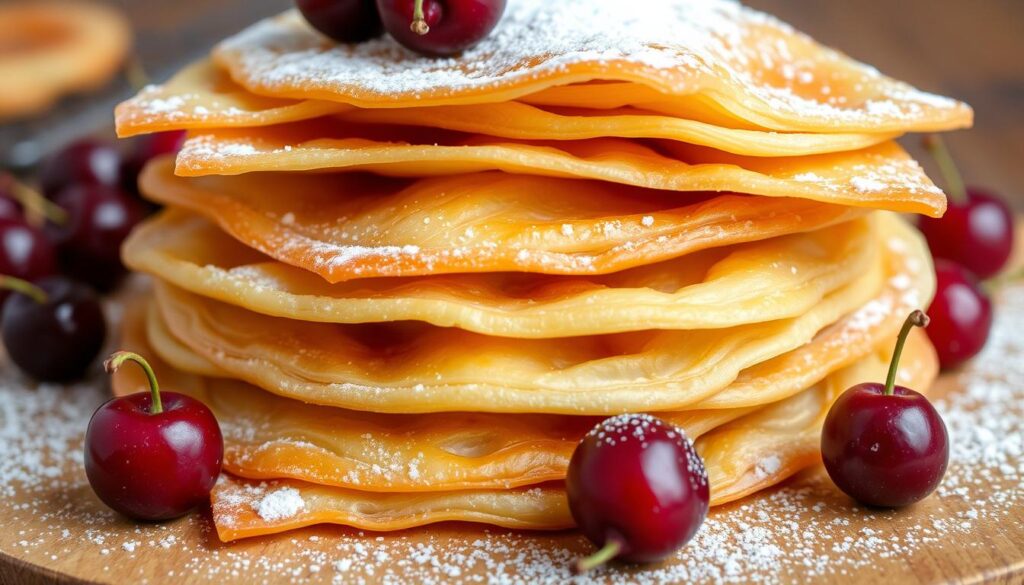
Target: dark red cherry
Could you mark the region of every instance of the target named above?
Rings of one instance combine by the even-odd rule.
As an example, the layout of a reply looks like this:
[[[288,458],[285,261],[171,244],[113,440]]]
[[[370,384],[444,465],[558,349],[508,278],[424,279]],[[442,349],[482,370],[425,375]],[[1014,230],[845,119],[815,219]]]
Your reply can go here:
[[[50,198],[66,187],[78,185],[95,185],[118,186],[121,181],[121,170],[122,160],[120,152],[111,144],[93,139],[83,139],[69,145],[42,161],[39,171],[39,177],[43,193]]]
[[[878,507],[902,507],[923,499],[939,485],[947,468],[949,451],[947,430],[939,414],[924,396],[913,390],[894,385],[900,356],[908,334],[913,326],[927,326],[928,318],[920,311],[916,311],[908,317],[898,338],[885,384],[869,383],[858,384],[845,391],[831,407],[824,424],[821,440],[822,458],[828,474],[841,490],[861,503]]]
[[[177,153],[184,143],[187,133],[183,131],[168,131],[142,136],[134,139],[129,152],[122,163],[121,174],[123,188],[129,193],[138,194],[138,178],[142,170],[148,162],[158,157]]]
[[[953,261],[963,266],[982,279],[990,278],[1004,269],[1008,262],[1014,247],[1014,216],[1006,202],[999,197],[981,190],[965,187],[951,155],[939,137],[930,134],[925,141],[925,145],[933,155],[942,170],[949,195],[948,209],[942,218],[921,218],[919,225],[927,240],[933,256]]]
[[[929,309],[932,324],[926,331],[936,349],[942,369],[955,368],[980,352],[986,343],[991,328],[993,316],[991,300],[981,288],[974,276],[958,264],[940,259],[935,262],[937,280],[936,295]]]
[[[113,372],[127,360],[136,361],[146,373],[150,383],[150,391],[113,399],[100,406],[89,422],[84,448],[85,470],[93,490],[104,503],[119,513],[138,520],[157,521],[179,517],[209,500],[209,495],[220,473],[223,456],[223,438],[213,413],[202,403],[188,396],[172,392],[160,392],[156,377],[148,363],[141,356],[128,352],[116,352],[105,364],[108,372]]]
[[[117,188],[96,185],[71,187],[62,191],[54,198],[54,202],[66,211],[67,220],[60,224],[47,224],[47,233],[56,245],[60,265],[64,273],[90,284],[101,291],[111,291],[126,271],[120,259],[120,246],[135,225],[145,217],[146,211],[143,203]]]
[[[400,43],[410,49],[429,56],[451,56],[473,46],[490,34],[505,12],[506,0],[376,0],[386,30]]]
[[[34,284],[4,276],[0,280],[4,287],[14,291],[4,304],[0,320],[0,333],[11,361],[24,373],[37,380],[47,382],[67,382],[81,378],[101,350],[106,337],[106,325],[99,299],[89,287],[59,276],[45,278]]]
[[[705,519],[709,508],[709,484],[704,464],[683,431],[649,415],[627,414],[606,419],[589,432],[577,447],[569,464],[566,485],[571,513],[585,536],[601,549],[594,555],[578,562],[577,570],[584,571],[616,558],[630,562],[654,562],[662,559],[686,544],[695,534]]]
[[[14,195],[9,185],[4,181],[0,180],[0,219],[6,219],[18,221],[24,220],[23,209],[21,204]]]
[[[375,0],[296,0],[296,5],[310,25],[333,40],[344,43],[357,43],[380,36],[383,32],[383,27]]]
[[[18,219],[0,218],[0,274],[6,275],[29,281],[34,281],[55,273],[57,268],[56,253],[51,243],[40,230]],[[0,298],[7,295],[3,293]]]

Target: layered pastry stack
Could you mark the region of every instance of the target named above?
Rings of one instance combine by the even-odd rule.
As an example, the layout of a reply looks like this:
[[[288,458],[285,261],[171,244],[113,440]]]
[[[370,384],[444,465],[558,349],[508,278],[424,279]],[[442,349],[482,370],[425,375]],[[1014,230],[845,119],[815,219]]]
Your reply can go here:
[[[832,399],[852,383],[882,379],[898,327],[911,310],[928,306],[935,286],[928,251],[913,228],[892,211],[941,216],[946,199],[893,139],[903,133],[969,126],[972,111],[961,103],[917,91],[810,40],[766,15],[723,1],[656,0],[637,8],[619,1],[557,2],[517,0],[490,38],[454,60],[417,57],[386,38],[350,46],[332,44],[291,12],[263,22],[217,46],[211,57],[119,106],[117,122],[122,136],[187,128],[191,135],[176,160],[158,160],[143,172],[142,191],[166,208],[129,238],[123,252],[129,266],[153,276],[153,291],[127,320],[125,344],[159,359],[165,386],[194,394],[212,406],[225,432],[225,474],[212,497],[219,537],[230,540],[327,522],[385,531],[453,519],[535,530],[571,527],[562,480],[576,442],[604,415],[649,411],[685,429],[708,465],[713,505],[742,498],[817,462],[820,426]],[[926,337],[915,332],[902,362],[903,382],[920,390],[935,376],[936,362]],[[117,392],[137,392],[139,380],[118,378]]]

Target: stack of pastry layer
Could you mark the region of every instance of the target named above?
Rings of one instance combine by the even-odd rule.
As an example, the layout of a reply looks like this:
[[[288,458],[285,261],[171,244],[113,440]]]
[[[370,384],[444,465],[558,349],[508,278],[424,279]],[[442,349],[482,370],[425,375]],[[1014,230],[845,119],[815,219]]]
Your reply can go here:
[[[942,215],[946,199],[893,139],[907,131],[934,131],[969,126],[972,112],[964,104],[915,90],[818,44],[768,16],[725,1],[651,0],[640,9],[616,0],[573,2],[517,0],[489,39],[457,58],[438,60],[413,55],[386,37],[354,46],[334,45],[291,12],[260,23],[219,45],[210,57],[119,106],[116,119],[122,136],[187,128],[191,136],[176,159],[157,160],[143,172],[142,190],[166,209],[134,233],[123,250],[128,265],[153,276],[153,292],[127,319],[125,343],[158,358],[166,386],[194,394],[213,407],[225,433],[226,473],[212,497],[219,536],[226,541],[324,522],[388,531],[450,519],[534,530],[571,527],[562,480],[575,444],[602,416],[649,411],[684,428],[709,467],[713,505],[743,498],[817,462],[820,426],[831,401],[852,383],[882,379],[896,332],[909,311],[929,305],[935,283],[928,252],[915,229],[893,212]],[[925,389],[937,370],[927,338],[915,332],[902,363],[901,381]],[[138,391],[140,380],[121,377],[117,392]]]

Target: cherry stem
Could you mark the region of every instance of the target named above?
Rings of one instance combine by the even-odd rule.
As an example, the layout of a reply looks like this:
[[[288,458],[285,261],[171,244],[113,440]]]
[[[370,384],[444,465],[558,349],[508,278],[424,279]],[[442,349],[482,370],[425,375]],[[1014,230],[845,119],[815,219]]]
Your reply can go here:
[[[118,351],[111,355],[104,363],[104,367],[107,373],[112,374],[118,370],[125,361],[131,361],[139,365],[144,371],[149,383],[152,403],[149,413],[154,415],[163,412],[163,408],[157,378],[151,366],[141,355],[128,351]]]
[[[885,386],[884,394],[888,396],[893,395],[898,369],[900,358],[911,329],[914,327],[927,327],[930,320],[926,314],[920,310],[915,310],[906,319],[898,336],[892,357]]]
[[[68,219],[67,212],[61,207],[45,197],[40,193],[19,180],[9,173],[0,174],[1,185],[7,186],[15,200],[23,206],[34,224],[39,224],[46,220],[50,221],[58,225],[63,225]]]
[[[423,8],[423,0],[415,0],[414,5],[413,21],[410,25],[410,30],[416,34],[421,36],[427,34],[430,30],[430,29],[425,20]]]
[[[951,199],[956,203],[963,204],[967,202],[966,188],[961,174],[947,146],[940,136],[934,133],[925,135],[922,142],[939,167]]]
[[[577,560],[573,567],[574,573],[581,574],[601,566],[605,564],[617,556],[622,551],[623,545],[623,541],[619,538],[609,538],[603,547],[595,553],[589,556]]]
[[[17,292],[29,297],[39,304],[47,303],[48,297],[47,293],[42,288],[25,280],[6,275],[0,275],[0,288]]]

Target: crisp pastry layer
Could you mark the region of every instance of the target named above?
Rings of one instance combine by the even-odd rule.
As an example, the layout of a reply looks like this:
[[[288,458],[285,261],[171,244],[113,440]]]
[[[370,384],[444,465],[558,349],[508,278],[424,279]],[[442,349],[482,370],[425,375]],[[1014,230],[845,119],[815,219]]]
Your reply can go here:
[[[158,370],[169,388],[190,390],[203,383],[197,396],[210,402],[225,426],[226,469],[268,479],[245,480],[225,474],[213,494],[214,516],[220,538],[225,541],[280,532],[317,523],[338,523],[369,530],[394,530],[446,520],[480,522],[515,528],[550,529],[571,527],[561,484],[547,480],[562,476],[574,446],[593,419],[570,417],[464,415],[466,424],[448,419],[453,415],[369,415],[362,419],[342,411],[277,398],[231,381],[207,380],[170,371],[157,360]],[[717,426],[697,439],[696,447],[708,465],[713,505],[725,503],[773,485],[817,461],[820,427],[831,401],[846,388],[861,381],[882,379],[891,349],[880,349],[791,398]],[[905,350],[899,374],[899,383],[925,390],[937,373],[937,360],[925,334],[914,332]],[[539,486],[512,488],[512,484],[492,489],[452,481],[463,473],[499,474],[512,468],[536,468]],[[132,369],[115,375],[114,390],[119,396],[144,388],[145,381]],[[392,491],[397,483],[419,486],[428,478],[433,489],[442,484],[463,487],[457,491]],[[690,429],[701,412],[665,417]],[[561,435],[543,422],[577,420]],[[137,333],[140,320],[129,315],[127,325]],[[145,342],[137,346],[128,334],[128,346],[146,352]],[[288,510],[281,512],[277,498],[291,503]],[[467,450],[453,452],[452,445],[461,443]],[[259,442],[280,433],[266,445]],[[336,484],[315,483],[324,478]],[[242,409],[233,418],[231,409]],[[275,475],[292,479],[269,479]],[[353,486],[339,487],[345,480]]]
[[[928,303],[935,289],[928,253],[918,234],[895,217],[883,216],[881,221],[886,250],[884,263],[832,294],[801,317],[719,330],[652,331],[561,339],[512,340],[416,323],[349,325],[307,323],[262,315],[177,289],[164,283],[156,288],[163,322],[174,337],[229,375],[281,395],[313,403],[380,412],[488,411],[605,414],[631,409],[678,410],[726,396],[729,404],[713,403],[715,408],[763,404],[762,394],[798,392],[840,365],[851,363],[879,342],[880,335],[891,335],[908,312]],[[190,364],[172,364],[187,370]]]
[[[927,178],[920,166],[896,143],[888,142],[857,151],[797,157],[748,157],[675,141],[644,142],[617,138],[601,138],[573,141],[521,141],[422,128],[350,124],[327,118],[264,128],[198,131],[187,140],[177,156],[176,173],[183,176],[226,175],[273,171],[367,171],[389,176],[417,178],[498,170],[514,174],[598,180],[616,184],[679,192],[704,191],[732,192],[773,197],[794,197],[829,203],[941,216],[946,207],[945,195]]]
[[[353,174],[327,175],[279,173],[224,177],[181,178],[173,175],[171,158],[164,158],[146,167],[141,179],[142,189],[152,200],[205,215],[238,241],[279,261],[319,275],[331,283],[359,278],[421,276],[459,273],[528,272],[569,275],[606,274],[645,265],[707,249],[817,229],[865,215],[868,211],[795,199],[699,194],[685,196],[603,183],[495,173],[445,177],[412,182]]]
[[[165,85],[148,87],[137,96],[119,105],[116,111],[117,132],[122,136],[182,129],[252,128],[330,116],[350,124],[374,124],[428,127],[481,135],[526,140],[580,140],[606,137],[677,140],[742,155],[780,157],[855,150],[871,146],[896,137],[897,133],[787,133],[731,128],[629,107],[599,110],[576,107],[541,107],[518,102],[455,106],[371,109],[357,108],[336,102],[287,100],[259,96],[247,92],[232,82],[228,76],[208,61],[201,61],[186,68]]]
[[[543,530],[572,527],[563,485],[558,482],[507,490],[466,490],[450,492],[378,493],[325,486],[292,480],[247,481],[225,476],[212,493],[214,519],[220,539],[226,541],[281,532],[324,522],[377,531],[395,530],[449,520],[480,522],[506,527]],[[891,350],[878,350],[852,366],[834,374],[815,387],[777,405],[757,411],[725,425],[699,438],[695,444],[708,469],[712,506],[722,505],[769,487],[820,461],[819,451],[821,427],[832,401],[847,388],[863,381],[882,381]],[[925,335],[916,331],[905,351],[899,375],[902,383],[925,392],[939,372],[936,355]],[[290,489],[288,499],[298,505],[293,514],[281,518],[260,516],[265,497],[280,489]]]
[[[266,316],[200,296],[158,282],[155,291],[163,322],[174,337],[233,377],[242,379],[272,392],[313,403],[380,412],[434,412],[456,410],[495,412],[546,412],[601,414],[632,408],[667,410],[681,408],[707,397],[727,386],[741,370],[793,350],[812,340],[817,332],[877,296],[886,274],[879,262],[862,276],[828,296],[801,317],[723,329],[687,331],[651,331],[556,339],[518,339],[494,337],[414,322],[356,325],[313,323]]]
[[[553,87],[599,81],[620,81],[654,90],[665,101],[692,102],[691,111],[706,112],[776,130],[823,132],[859,131],[872,132],[951,129],[970,125],[971,110],[959,102],[915,90],[816,42],[769,16],[724,0],[647,0],[642,8],[616,0],[596,0],[585,4],[531,0],[521,0],[511,5],[494,33],[456,60],[425,59],[405,50],[388,37],[354,45],[335,45],[311,29],[295,11],[264,21],[221,43],[214,52],[214,60],[250,92],[267,96],[336,101],[367,108],[389,108],[506,102]],[[588,90],[599,94],[615,90],[615,84],[599,84]]]
[[[722,328],[795,317],[808,311],[828,294],[869,270],[880,250],[880,239],[869,217],[814,231],[701,252],[604,276],[574,277],[516,273],[459,274],[420,277],[363,279],[330,284],[314,273],[275,261],[231,238],[205,218],[173,209],[137,228],[122,249],[127,265],[192,292],[267,315],[306,321],[334,323],[360,323],[414,320],[491,335],[521,338],[554,338],[653,329],[691,329]]]
[[[101,3],[47,0],[42,2],[9,2],[0,4],[0,119],[37,113],[45,109],[65,93],[94,89],[106,83],[119,69],[131,45],[132,33],[126,18],[118,11]]]
[[[144,318],[148,304],[130,310],[123,328],[123,346],[149,357],[165,387],[196,397],[213,408],[225,437],[225,468],[237,476],[253,479],[289,478],[317,484],[378,492],[405,492],[492,489],[505,489],[564,479],[569,459],[578,441],[601,418],[563,415],[521,414],[447,413],[413,415],[399,414],[375,414],[306,404],[276,396],[244,383],[225,378],[216,366],[197,357],[162,330],[160,319]],[[659,413],[662,418],[683,429],[692,440],[760,409],[779,411],[781,403],[791,404],[782,410],[793,413],[818,412],[818,402],[836,385],[819,381],[792,398],[764,406],[693,410]],[[908,344],[904,375],[911,375],[928,363],[922,360],[930,354],[925,335],[915,335]],[[145,390],[146,381],[139,371],[115,377],[114,392],[119,395]],[[190,370],[204,372],[200,376],[169,367],[152,347],[149,338],[175,356],[170,362],[191,361]],[[891,339],[880,344],[879,356],[892,349]]]
[[[268,393],[251,385],[227,378],[215,365],[197,356],[167,333],[150,303],[131,311],[123,327],[123,345],[148,357],[165,387],[188,394],[206,403],[215,412],[225,438],[225,468],[237,476],[253,479],[290,478],[318,484],[379,492],[447,491],[470,489],[507,489],[563,479],[573,447],[599,421],[598,417],[534,414],[494,414],[474,412],[420,414],[378,414],[307,404]],[[682,428],[692,439],[754,410],[756,406],[662,413],[662,417]],[[118,395],[142,391],[147,381],[137,372],[116,377],[113,388]],[[187,363],[190,373],[170,366],[166,362]]]

